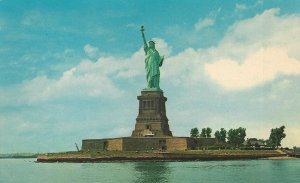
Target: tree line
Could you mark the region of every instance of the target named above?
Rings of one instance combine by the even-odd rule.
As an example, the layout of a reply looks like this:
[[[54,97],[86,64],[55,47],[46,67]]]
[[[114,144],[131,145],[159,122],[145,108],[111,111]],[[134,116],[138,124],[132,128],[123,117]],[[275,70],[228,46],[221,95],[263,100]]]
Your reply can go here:
[[[229,129],[227,132],[223,127],[219,130],[215,131],[214,136],[218,142],[219,143],[228,144],[231,146],[239,148],[245,141],[246,133],[246,128],[238,127],[240,128],[233,129]],[[282,145],[281,144],[282,139],[286,137],[286,135],[284,132],[285,126],[282,126],[278,128],[271,129],[269,138],[266,140],[260,140],[268,147],[277,148]],[[211,138],[212,129],[209,127],[205,128],[202,128],[201,133],[200,134],[198,128],[192,128],[190,131],[190,137],[197,138]]]

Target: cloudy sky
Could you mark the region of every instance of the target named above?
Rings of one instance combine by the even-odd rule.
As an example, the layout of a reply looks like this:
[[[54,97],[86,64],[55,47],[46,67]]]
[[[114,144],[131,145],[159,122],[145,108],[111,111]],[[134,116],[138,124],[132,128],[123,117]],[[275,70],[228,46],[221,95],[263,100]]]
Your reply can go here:
[[[161,69],[161,87],[168,100],[166,104],[170,127],[175,136],[188,136],[191,128],[211,127],[215,131],[222,127],[226,129],[242,127],[247,128],[247,137],[268,138],[271,128],[286,126],[287,137],[283,141],[284,146],[300,145],[300,2],[296,0],[288,0],[266,1],[262,0],[232,1],[215,0],[211,1],[174,0],[156,1],[117,0],[111,1],[95,1],[63,0],[51,1],[29,0],[0,0],[0,153],[19,152],[49,152],[75,150],[75,142],[81,145],[81,140],[87,138],[98,138],[130,136],[134,126],[138,108],[137,96],[146,85],[140,25],[144,25],[146,30],[146,38],[155,40],[159,52],[166,58]]]

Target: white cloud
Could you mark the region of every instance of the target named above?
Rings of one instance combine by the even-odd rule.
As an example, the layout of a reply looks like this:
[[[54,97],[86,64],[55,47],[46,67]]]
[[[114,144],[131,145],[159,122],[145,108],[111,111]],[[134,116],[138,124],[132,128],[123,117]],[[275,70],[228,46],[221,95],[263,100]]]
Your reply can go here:
[[[198,31],[199,31],[206,28],[214,25],[215,24],[215,20],[219,13],[220,13],[221,9],[221,8],[216,9],[218,10],[212,11],[210,12],[208,16],[204,18],[200,18],[196,24],[194,26],[195,30]]]
[[[207,18],[209,17],[202,19],[197,20],[199,21],[195,24],[195,29],[198,31],[211,26],[214,25],[215,21],[213,18]]]
[[[213,81],[223,88],[230,91],[234,90],[238,91],[253,88],[273,81],[280,76],[296,76],[300,75],[300,54],[298,50],[300,50],[300,38],[294,35],[300,34],[300,17],[298,14],[286,15],[279,16],[279,9],[270,9],[251,18],[237,22],[230,27],[217,47],[196,50],[192,48],[188,48],[176,55],[171,56],[165,60],[164,65],[161,69],[162,81],[166,80],[176,86],[186,86],[190,88],[193,85],[197,87],[205,82]]]
[[[88,57],[93,58],[97,57],[98,55],[99,57],[99,48],[93,46],[89,44],[87,44],[84,46],[84,50]]]
[[[217,82],[226,89],[233,90],[237,90],[251,88],[253,87],[275,79],[278,75],[282,74],[287,75],[300,75],[300,62],[297,60],[288,56],[287,53],[280,49],[276,48],[268,48],[266,49],[261,49],[251,55],[245,59],[244,63],[240,64],[236,61],[228,59],[220,60],[214,63],[209,64],[205,64],[205,70],[210,77]]]
[[[154,42],[155,42],[156,48],[159,52],[159,53],[162,57],[163,54],[165,57],[171,56],[170,55],[172,51],[172,47],[169,46],[163,39],[157,38],[153,38]]]
[[[286,51],[290,55],[300,59],[299,48],[300,37],[294,35],[299,34],[300,30],[299,26],[300,24],[300,19],[299,14],[288,15],[278,16],[280,9],[271,9],[265,11],[261,14],[257,15],[254,17],[237,22],[230,27],[225,36],[221,41],[219,45],[218,49],[224,52],[224,56],[231,57],[233,56],[242,59],[248,55],[262,48],[274,47],[278,47]]]
[[[269,81],[272,81],[280,75],[300,75],[300,55],[298,50],[300,50],[300,38],[294,35],[300,34],[300,19],[299,15],[277,16],[279,9],[270,9],[261,14],[249,19],[244,20],[236,23],[231,27],[217,48],[210,48],[212,52],[216,53],[215,58],[211,61],[214,62],[205,64],[205,70],[209,77],[225,88],[231,90],[238,90],[251,88]]]
[[[281,144],[282,144],[283,147],[287,147],[285,146],[292,148],[294,146],[295,146],[299,147],[300,145],[300,138],[298,138],[298,137],[300,133],[300,126],[298,125],[294,125],[296,126],[286,126],[286,128],[285,132],[287,136],[283,139]]]
[[[97,97],[102,96],[110,98],[114,98],[118,97],[122,95],[122,90],[116,87],[112,81],[105,75],[101,73],[92,72],[94,69],[87,69],[85,70],[82,68],[85,64],[85,62],[91,62],[87,64],[93,65],[92,61],[83,61],[79,66],[75,67],[64,72],[62,76],[58,80],[50,79],[46,76],[39,76],[29,81],[24,82],[22,86],[21,91],[22,95],[21,102],[26,103],[33,103],[55,99],[62,99],[67,97],[75,99],[79,97]]]
[[[139,26],[134,23],[130,23],[126,24],[126,27],[129,28],[139,28],[137,27]]]
[[[238,2],[235,6],[235,11],[242,11],[247,9],[249,8],[245,5],[247,4],[238,4]]]
[[[236,3],[235,6],[235,12],[240,12],[248,9],[255,8],[258,6],[262,5],[263,3],[263,1],[261,0],[257,0],[254,4],[250,5]]]
[[[161,68],[163,71],[162,73],[161,71],[162,79],[168,81],[168,83],[172,83],[175,86],[182,86],[180,87],[186,86],[191,87],[192,84],[199,85],[199,82],[203,79],[202,77],[203,63],[200,62],[203,60],[203,55],[202,55],[197,51],[191,48],[185,50],[177,55],[169,57],[164,63],[163,67]]]
[[[45,76],[41,76],[37,77],[30,81],[23,84],[22,91],[23,96],[22,100],[27,103],[27,102],[31,103],[60,98],[58,99],[62,99],[65,97],[72,98],[74,99],[78,97],[94,97],[103,96],[111,98],[119,97],[123,92],[115,86],[108,78],[104,76],[86,72],[80,73],[76,70],[79,68],[73,68],[63,73],[62,77],[57,80],[50,79]]]

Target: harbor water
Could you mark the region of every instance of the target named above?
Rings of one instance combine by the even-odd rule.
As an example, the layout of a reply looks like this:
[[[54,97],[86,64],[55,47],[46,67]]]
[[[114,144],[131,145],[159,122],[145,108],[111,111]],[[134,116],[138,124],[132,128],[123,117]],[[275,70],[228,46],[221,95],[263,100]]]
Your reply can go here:
[[[97,163],[36,163],[34,159],[0,159],[0,183],[90,183],[157,183],[168,182],[181,183],[185,182],[198,183],[213,183],[218,182],[227,183],[238,182],[261,183],[280,183],[287,182],[292,183],[300,182],[300,159],[286,160],[246,160],[224,161],[204,161],[182,162],[119,162]]]

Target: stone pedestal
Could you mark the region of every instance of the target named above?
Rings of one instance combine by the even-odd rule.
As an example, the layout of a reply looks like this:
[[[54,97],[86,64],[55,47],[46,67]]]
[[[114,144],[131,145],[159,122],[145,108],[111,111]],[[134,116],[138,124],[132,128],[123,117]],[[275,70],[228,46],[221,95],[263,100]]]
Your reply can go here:
[[[136,97],[139,101],[139,111],[138,115],[136,119],[135,129],[132,133],[132,137],[168,137],[172,136],[172,133],[169,128],[168,119],[166,115],[166,110],[165,103],[167,100],[167,98],[163,96],[163,91],[159,90],[144,90],[141,92],[141,96]]]

